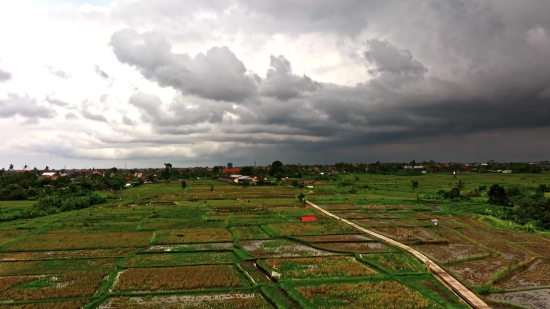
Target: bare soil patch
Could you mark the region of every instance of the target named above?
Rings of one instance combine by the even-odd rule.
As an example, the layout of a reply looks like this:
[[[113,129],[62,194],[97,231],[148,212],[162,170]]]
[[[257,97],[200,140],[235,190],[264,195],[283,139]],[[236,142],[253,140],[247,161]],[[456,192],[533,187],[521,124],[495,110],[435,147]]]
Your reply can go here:
[[[447,262],[460,259],[466,259],[478,256],[481,256],[489,254],[489,252],[478,246],[471,244],[428,244],[424,245],[420,245],[412,246],[416,249],[424,253],[430,257],[440,262]]]
[[[336,255],[336,253],[321,250],[299,243],[286,240],[253,240],[249,241],[241,241],[237,243],[252,254],[260,258],[279,257],[296,257],[319,256],[323,256]]]
[[[528,308],[537,309],[545,309],[549,308],[550,300],[550,289],[543,289],[539,290],[521,291],[515,292],[497,293],[491,294],[487,296],[489,299],[497,301],[504,301],[517,304]]]
[[[541,286],[550,286],[550,260],[546,259],[538,259],[529,265],[526,269],[521,271],[507,279],[503,282],[498,285],[504,288],[512,289]]]

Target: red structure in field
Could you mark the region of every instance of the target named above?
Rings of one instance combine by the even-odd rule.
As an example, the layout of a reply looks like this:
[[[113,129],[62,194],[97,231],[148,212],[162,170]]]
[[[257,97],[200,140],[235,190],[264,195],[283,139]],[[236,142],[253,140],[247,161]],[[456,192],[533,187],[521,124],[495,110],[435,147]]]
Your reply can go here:
[[[314,216],[304,216],[306,217],[302,217],[301,220],[302,221],[315,221],[318,219]]]

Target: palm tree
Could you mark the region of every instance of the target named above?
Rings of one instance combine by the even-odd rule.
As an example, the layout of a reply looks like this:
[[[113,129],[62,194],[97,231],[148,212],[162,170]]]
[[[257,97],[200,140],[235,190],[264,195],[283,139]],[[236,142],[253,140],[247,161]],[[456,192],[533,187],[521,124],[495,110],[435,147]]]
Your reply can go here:
[[[9,166],[8,172],[9,171],[13,170],[14,166],[15,165],[11,164]]]
[[[465,189],[465,181],[463,180],[459,180],[457,184],[456,183],[456,187],[459,191],[459,196],[460,194],[460,192]]]
[[[49,171],[49,167],[47,165],[45,168],[45,172],[48,172]]]
[[[23,168],[23,170],[26,170],[28,166],[25,164]]]

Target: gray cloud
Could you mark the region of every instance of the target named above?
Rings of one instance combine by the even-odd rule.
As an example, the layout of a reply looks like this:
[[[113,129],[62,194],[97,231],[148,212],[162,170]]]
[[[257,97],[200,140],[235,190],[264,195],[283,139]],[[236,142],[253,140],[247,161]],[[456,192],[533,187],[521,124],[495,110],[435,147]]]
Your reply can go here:
[[[98,66],[96,65],[94,68],[95,73],[99,76],[105,79],[108,79],[109,77],[109,75],[105,72]]]
[[[125,115],[123,115],[122,120],[123,124],[128,125],[135,125],[135,121],[134,121]]]
[[[23,117],[36,119],[41,118],[53,118],[57,113],[53,110],[44,106],[38,105],[37,100],[26,95],[21,96],[16,94],[8,94],[7,99],[0,99],[0,117],[4,118],[19,115]]]
[[[289,100],[289,99],[302,97],[307,93],[313,92],[323,87],[319,83],[314,81],[309,77],[304,75],[302,77],[292,74],[292,69],[289,61],[281,55],[277,57],[273,56],[270,57],[270,64],[271,68],[267,72],[265,81],[261,84],[261,94],[268,97],[275,97],[281,100]]]
[[[86,110],[82,110],[81,113],[81,115],[85,118],[93,121],[104,122],[105,122],[106,124],[107,120],[103,115],[95,114],[92,113]]]
[[[63,79],[67,79],[71,77],[69,74],[63,71],[54,69],[52,66],[46,66],[47,70],[48,68],[49,73],[53,75]]]
[[[69,105],[69,103],[63,101],[58,99],[52,98],[51,99],[48,95],[45,100],[49,103],[53,105],[55,105],[59,106],[64,107]]]
[[[111,38],[111,43],[114,52],[120,62],[129,64],[138,68],[143,76],[157,82],[162,86],[169,86],[179,90],[184,93],[218,101],[241,102],[254,97],[259,79],[256,75],[249,74],[241,61],[226,47],[214,47],[208,50],[205,54],[201,53],[192,58],[187,54],[176,54],[171,52],[171,46],[164,37],[156,33],[148,32],[140,35],[134,29],[125,29],[114,33]]]
[[[65,115],[65,119],[78,119],[78,116],[75,114],[71,112],[70,112]]]
[[[0,82],[4,82],[10,80],[12,78],[12,74],[11,73],[1,69],[0,67]]]
[[[368,70],[372,74],[378,73],[382,74],[403,75],[407,77],[423,77],[428,70],[417,60],[413,58],[412,54],[409,50],[397,48],[387,41],[381,41],[377,39],[367,40],[368,49],[364,53],[365,58],[370,62],[375,65],[374,69]]]

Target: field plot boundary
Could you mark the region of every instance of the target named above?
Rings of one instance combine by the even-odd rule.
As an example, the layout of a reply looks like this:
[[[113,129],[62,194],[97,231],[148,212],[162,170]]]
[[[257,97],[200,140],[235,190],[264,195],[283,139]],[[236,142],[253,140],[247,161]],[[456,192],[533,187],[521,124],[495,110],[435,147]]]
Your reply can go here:
[[[400,243],[394,240],[364,228],[352,222],[337,216],[307,200],[307,204],[321,212],[345,223],[361,231],[378,238],[387,243],[404,249],[421,260],[434,275],[440,279],[467,303],[475,308],[482,309],[490,309],[490,307],[481,299],[443,269],[424,255],[416,250],[410,247]]]

